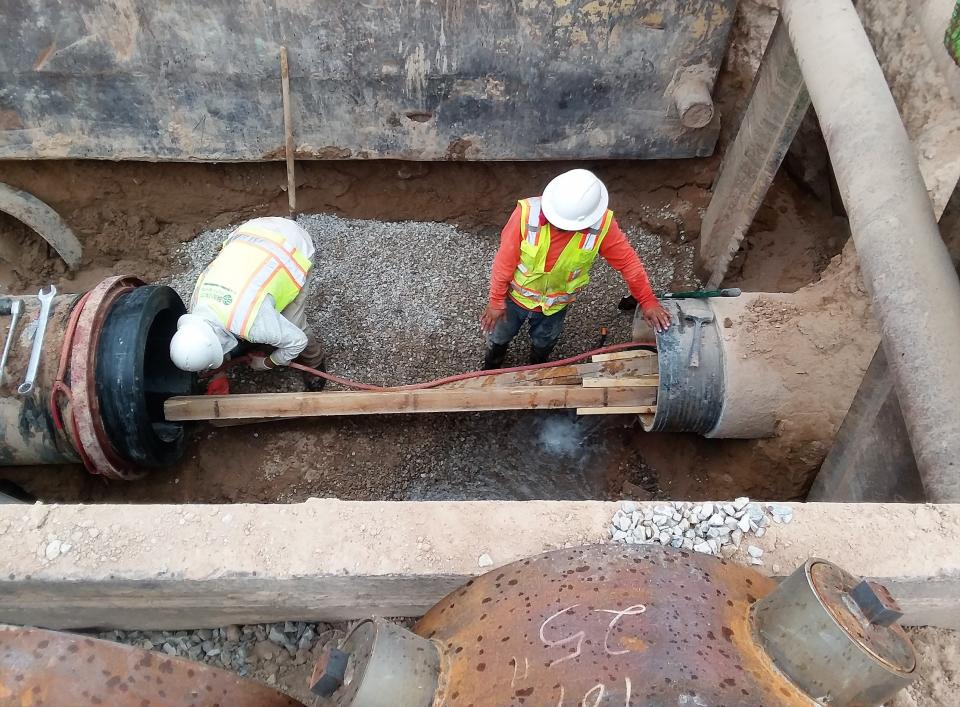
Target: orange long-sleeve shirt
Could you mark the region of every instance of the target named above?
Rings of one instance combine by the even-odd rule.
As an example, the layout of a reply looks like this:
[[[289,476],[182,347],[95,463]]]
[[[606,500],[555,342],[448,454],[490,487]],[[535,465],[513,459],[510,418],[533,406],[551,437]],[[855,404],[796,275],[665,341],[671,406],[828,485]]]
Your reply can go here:
[[[614,219],[599,249],[599,254],[614,268],[620,272],[631,293],[643,309],[657,302],[641,260]],[[496,308],[504,307],[510,284],[520,260],[522,235],[520,206],[517,206],[502,232],[500,246],[493,262],[490,291],[490,305]],[[551,238],[545,266],[548,271],[552,269],[560,255],[574,233],[551,226]],[[548,222],[542,213],[540,219],[541,226]]]

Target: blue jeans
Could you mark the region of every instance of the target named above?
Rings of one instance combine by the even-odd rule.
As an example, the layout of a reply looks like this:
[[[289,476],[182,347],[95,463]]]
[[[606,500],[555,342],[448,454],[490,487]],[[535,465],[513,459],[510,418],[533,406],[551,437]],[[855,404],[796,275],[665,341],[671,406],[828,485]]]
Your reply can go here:
[[[487,337],[490,344],[508,345],[520,330],[525,322],[529,322],[531,342],[534,348],[550,351],[554,346],[561,335],[567,307],[552,315],[546,315],[539,311],[532,311],[520,306],[509,295],[506,300],[506,308],[504,316],[498,321],[493,331]]]

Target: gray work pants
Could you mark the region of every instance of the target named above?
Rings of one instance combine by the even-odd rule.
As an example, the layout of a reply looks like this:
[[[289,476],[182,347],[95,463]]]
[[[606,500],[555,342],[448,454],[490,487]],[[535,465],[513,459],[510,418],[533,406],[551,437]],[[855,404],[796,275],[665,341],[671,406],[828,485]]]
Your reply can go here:
[[[308,274],[304,286],[294,300],[281,311],[281,315],[303,331],[308,340],[307,346],[298,358],[306,365],[315,368],[324,360],[324,350],[322,346],[317,340],[307,321],[306,312],[306,303],[310,295],[313,282],[314,271],[312,267]]]

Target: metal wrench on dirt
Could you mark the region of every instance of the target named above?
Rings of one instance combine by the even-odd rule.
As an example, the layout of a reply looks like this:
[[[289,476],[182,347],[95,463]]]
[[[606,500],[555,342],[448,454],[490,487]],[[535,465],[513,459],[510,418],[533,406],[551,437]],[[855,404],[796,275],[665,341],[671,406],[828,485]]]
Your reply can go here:
[[[0,382],[1,384],[5,376],[5,368],[11,346],[15,333],[23,308],[22,300],[14,299],[10,302],[11,310],[11,321],[3,351],[0,361]]]
[[[50,284],[49,288],[42,288],[38,294],[41,307],[38,315],[36,329],[34,334],[31,352],[25,379],[23,383],[18,387],[18,395],[29,395],[33,389],[42,351],[43,341],[53,299],[57,292],[56,287]]]

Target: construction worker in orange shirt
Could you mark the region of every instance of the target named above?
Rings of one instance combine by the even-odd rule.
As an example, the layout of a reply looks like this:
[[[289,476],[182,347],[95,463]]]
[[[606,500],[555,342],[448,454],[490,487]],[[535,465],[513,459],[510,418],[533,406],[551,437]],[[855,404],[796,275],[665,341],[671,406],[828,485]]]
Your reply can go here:
[[[557,176],[547,186],[541,196],[521,199],[502,232],[500,246],[493,262],[489,301],[480,323],[489,336],[484,363],[484,369],[501,368],[509,345],[525,322],[529,323],[531,346],[529,362],[536,365],[547,361],[561,333],[567,308],[576,298],[577,292],[589,283],[589,272],[598,254],[620,272],[648,324],[658,332],[670,327],[670,317],[654,294],[641,260],[619,227],[609,206],[608,188],[592,173],[584,169],[574,169]]]

